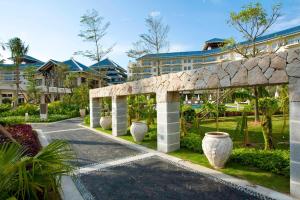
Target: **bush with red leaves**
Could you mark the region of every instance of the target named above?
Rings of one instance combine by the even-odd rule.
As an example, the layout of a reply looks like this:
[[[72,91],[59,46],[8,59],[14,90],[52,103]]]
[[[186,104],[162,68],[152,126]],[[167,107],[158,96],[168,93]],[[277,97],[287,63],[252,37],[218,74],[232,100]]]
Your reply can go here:
[[[14,139],[27,149],[26,154],[30,156],[34,156],[35,155],[39,152],[40,148],[40,145],[38,140],[31,126],[26,124],[22,124],[20,125],[13,125],[6,127],[7,131],[9,131]],[[0,143],[1,143],[8,140],[7,139],[1,138],[0,139]]]

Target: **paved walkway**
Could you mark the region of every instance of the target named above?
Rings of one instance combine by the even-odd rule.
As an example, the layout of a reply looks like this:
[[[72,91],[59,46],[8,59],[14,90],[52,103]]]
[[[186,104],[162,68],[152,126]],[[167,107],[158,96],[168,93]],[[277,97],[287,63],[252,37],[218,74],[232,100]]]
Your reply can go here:
[[[116,140],[100,134],[86,128],[79,126],[81,119],[73,119],[49,124],[33,124],[34,129],[41,129],[48,139],[48,140],[61,139],[67,140],[71,145],[77,156],[77,160],[74,164],[79,167],[73,179],[79,191],[84,199],[114,199],[118,200],[123,199],[149,199],[153,200],[174,199],[210,199],[214,200],[219,199],[225,200],[244,199],[268,199],[263,196],[225,182],[202,173],[196,172],[164,158],[152,151],[142,150],[132,145],[128,145],[121,143]]]

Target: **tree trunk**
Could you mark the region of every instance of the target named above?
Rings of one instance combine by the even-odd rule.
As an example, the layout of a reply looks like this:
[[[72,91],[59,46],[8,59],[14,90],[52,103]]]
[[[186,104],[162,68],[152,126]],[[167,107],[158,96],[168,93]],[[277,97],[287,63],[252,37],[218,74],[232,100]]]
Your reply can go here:
[[[259,97],[258,96],[258,91],[256,85],[254,88],[255,103],[254,105],[255,109],[255,122],[259,122],[260,121],[259,116],[258,100]]]
[[[270,116],[265,116],[261,123],[262,124],[263,134],[265,143],[264,148],[265,150],[269,150],[274,149],[274,146],[272,138],[272,117]]]
[[[1,125],[0,126],[0,134],[1,134],[8,138],[13,142],[17,142],[16,141],[8,131]]]
[[[18,101],[19,93],[20,87],[19,89],[20,85],[19,87],[20,79],[20,77],[19,64],[17,64],[16,69],[16,96],[15,105],[13,106],[17,107],[18,105]]]

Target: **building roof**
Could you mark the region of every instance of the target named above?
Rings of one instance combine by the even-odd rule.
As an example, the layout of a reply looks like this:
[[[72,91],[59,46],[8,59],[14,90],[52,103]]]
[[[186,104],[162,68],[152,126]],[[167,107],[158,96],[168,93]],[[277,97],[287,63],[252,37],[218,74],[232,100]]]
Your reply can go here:
[[[137,59],[138,60],[146,58],[169,58],[184,57],[203,56],[207,56],[213,54],[222,52],[224,50],[221,48],[215,48],[215,49],[199,51],[195,51],[177,52],[164,53],[156,54],[147,54]],[[269,40],[274,39],[278,37],[286,36],[291,35],[296,33],[300,33],[300,26],[296,26],[291,28],[280,31],[262,36],[257,38],[256,42],[263,42]],[[219,40],[219,38],[214,38],[212,39],[205,42],[210,42]],[[249,41],[243,41],[245,42],[240,42],[241,45],[249,44]]]
[[[41,66],[42,65],[44,64],[42,63],[30,63],[28,64],[20,64],[19,68],[21,69],[19,70],[23,70],[29,67],[33,67],[37,68]],[[0,69],[5,69],[3,68],[10,70],[11,70],[15,68],[15,65],[13,64],[6,64],[2,63],[2,65],[0,62]]]
[[[205,43],[214,43],[225,42],[225,39],[217,38],[213,38],[211,39],[206,41]]]
[[[23,57],[22,55],[22,62],[24,62],[28,64],[31,63],[45,63],[43,62],[42,61],[37,59],[33,57],[28,55],[24,55]],[[11,60],[12,60],[11,56],[10,58],[7,58]]]
[[[126,70],[122,67],[113,61],[108,58],[105,59],[90,66],[92,68],[97,68],[95,69],[104,68],[102,69],[106,68],[111,67],[111,66],[116,68],[120,70],[121,72],[126,73]]]
[[[55,65],[65,65],[67,66],[69,71],[76,72],[87,72],[98,73],[98,72],[88,67],[77,61],[72,58],[72,59],[67,60],[63,62],[54,60],[52,59],[47,62],[41,66],[37,69],[39,71],[48,69],[50,66]]]

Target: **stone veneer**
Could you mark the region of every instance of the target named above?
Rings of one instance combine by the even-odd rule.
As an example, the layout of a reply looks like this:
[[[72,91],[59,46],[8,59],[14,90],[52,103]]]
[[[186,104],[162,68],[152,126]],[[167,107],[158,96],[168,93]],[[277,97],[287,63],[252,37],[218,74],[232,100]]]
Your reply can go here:
[[[300,49],[295,49],[274,54],[270,54],[253,58],[236,61],[225,62],[213,65],[205,66],[199,69],[168,74],[144,79],[137,81],[90,90],[91,128],[99,125],[100,110],[99,105],[99,98],[104,97],[112,97],[113,101],[112,105],[113,119],[113,134],[117,136],[125,133],[125,123],[127,125],[126,112],[127,114],[126,96],[134,94],[156,93],[157,103],[158,134],[157,136],[158,150],[164,152],[169,152],[180,148],[179,116],[179,91],[225,88],[263,85],[282,84],[289,83],[290,103],[290,124],[291,176],[290,180],[291,190],[291,194],[300,199],[300,98]]]

